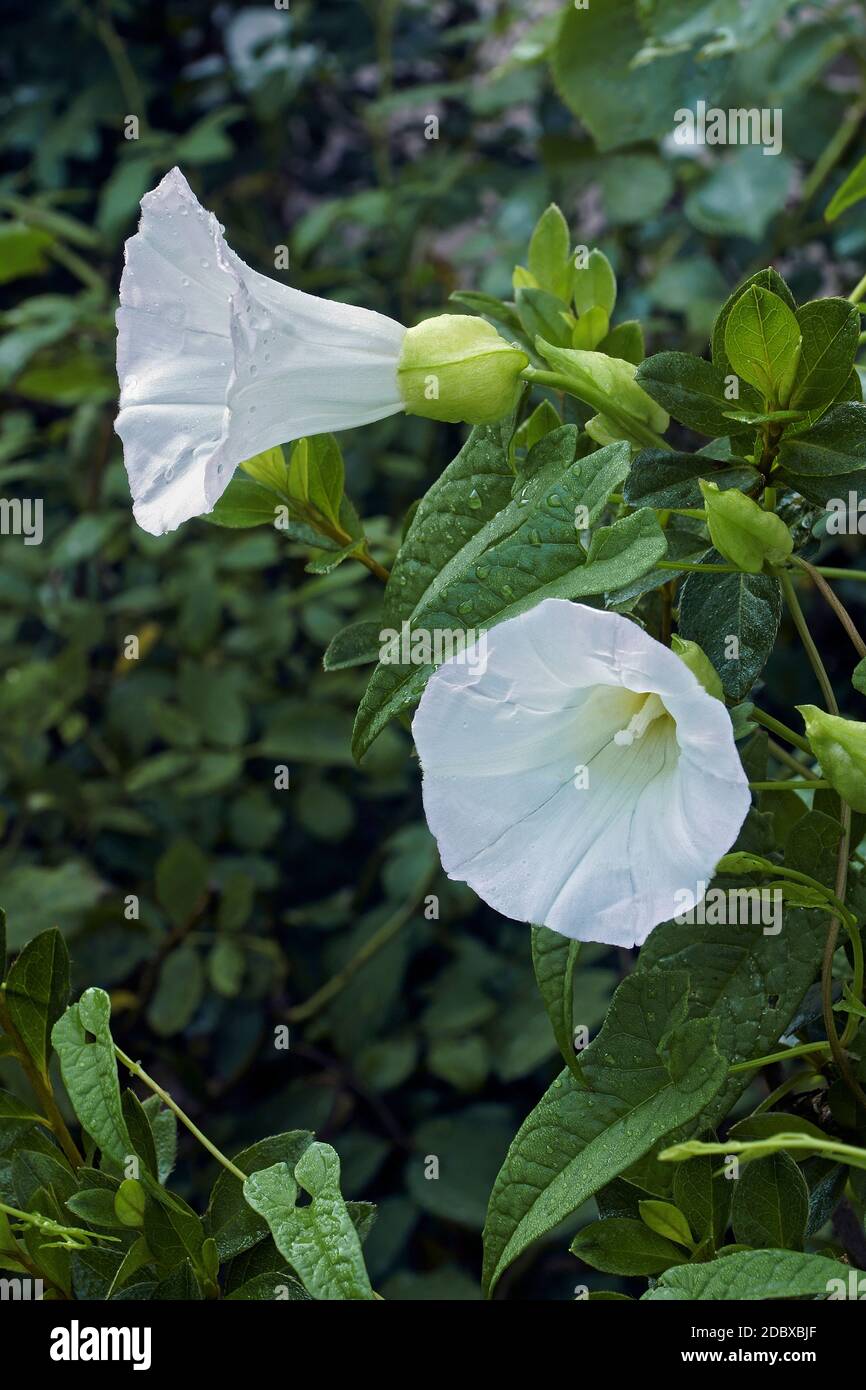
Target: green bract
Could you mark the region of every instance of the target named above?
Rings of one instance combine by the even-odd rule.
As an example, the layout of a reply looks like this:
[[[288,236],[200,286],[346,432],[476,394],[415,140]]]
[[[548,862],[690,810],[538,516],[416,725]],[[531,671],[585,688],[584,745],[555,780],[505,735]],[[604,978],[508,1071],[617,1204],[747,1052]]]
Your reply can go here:
[[[813,705],[799,705],[798,709],[804,720],[809,741],[826,777],[843,798],[857,811],[866,811],[866,724],[830,714]]]
[[[696,642],[681,638],[675,634],[672,638],[672,649],[711,695],[720,700],[724,700],[724,692],[721,680],[703,649]]]
[[[700,487],[704,500],[711,539],[717,550],[740,569],[748,573],[756,574],[761,572],[766,564],[781,564],[792,551],[793,543],[788,527],[778,516],[761,508],[752,499],[735,489],[721,491],[716,483],[700,480]]]
[[[424,321],[407,331],[397,368],[398,385],[408,413],[442,421],[483,424],[496,422],[513,407],[519,390],[519,378],[529,359],[523,351],[510,345],[485,320],[465,315],[441,315]]]

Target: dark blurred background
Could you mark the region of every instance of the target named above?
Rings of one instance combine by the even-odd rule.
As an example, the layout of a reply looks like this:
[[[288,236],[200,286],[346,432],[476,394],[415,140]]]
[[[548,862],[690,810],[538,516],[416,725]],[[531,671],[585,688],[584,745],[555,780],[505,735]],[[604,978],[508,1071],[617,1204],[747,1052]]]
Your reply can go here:
[[[676,150],[651,120],[624,132],[582,125],[580,87],[557,93],[545,55],[562,4],[497,0],[292,0],[291,6],[60,0],[38,7],[5,6],[0,72],[0,404],[0,493],[45,499],[43,544],[0,538],[0,890],[14,947],[54,923],[68,936],[77,988],[97,983],[112,992],[115,1039],[158,1077],[227,1153],[292,1126],[313,1128],[341,1153],[344,1194],[380,1204],[366,1252],[374,1284],[387,1298],[477,1298],[482,1223],[489,1190],[514,1130],[558,1069],[552,1036],[531,975],[527,928],[501,919],[443,876],[421,813],[419,775],[406,730],[392,725],[359,771],[348,751],[353,713],[367,678],[363,667],[325,675],[320,660],[330,638],[348,621],[379,616],[379,582],[358,564],[311,577],[300,550],[269,528],[229,533],[197,520],[158,540],[134,526],[114,422],[114,314],[124,239],[135,230],[139,198],[175,163],[224,224],[230,245],[256,269],[273,274],[277,247],[290,249],[289,283],[413,322],[462,287],[506,295],[536,219],[552,198],[562,205],[577,241],[604,248],[620,277],[619,316],[643,319],[649,348],[704,350],[715,312],[738,279],[773,260],[800,299],[852,289],[866,266],[866,222],[857,208],[828,227],[820,216],[830,193],[864,150],[859,128],[837,135],[863,91],[862,7],[760,2],[720,55],[700,58],[701,25],[690,39],[707,99],[785,108],[784,153]],[[394,553],[405,514],[461,444],[460,429],[396,417],[343,438],[349,491],[383,560]],[[585,1275],[557,1241],[508,1275],[510,1297],[566,1298]],[[594,1031],[630,955],[590,946],[582,954],[575,1017]],[[762,702],[783,718],[817,691],[788,632],[766,672]],[[842,690],[854,661],[831,614],[807,594],[811,623]],[[200,1209],[214,1174],[194,1147],[183,1150],[178,1188]],[[383,926],[389,943],[330,996],[314,997]],[[857,537],[823,548],[823,563],[864,565]],[[651,7],[599,0],[634,26]],[[609,83],[625,105],[630,93],[612,53]],[[863,586],[839,585],[856,615]],[[274,788],[275,766],[290,768],[289,790]],[[275,1028],[289,1023],[290,1048],[275,1046]],[[439,1157],[439,1179],[425,1178],[425,1156]],[[134,634],[140,658],[123,655]]]

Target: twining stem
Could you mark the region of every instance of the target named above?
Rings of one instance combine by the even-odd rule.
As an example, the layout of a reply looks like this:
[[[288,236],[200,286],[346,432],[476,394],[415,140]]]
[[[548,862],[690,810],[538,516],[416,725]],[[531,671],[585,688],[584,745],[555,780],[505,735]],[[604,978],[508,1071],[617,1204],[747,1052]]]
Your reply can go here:
[[[829,925],[822,967],[822,1009],[828,1041],[834,1061],[848,1089],[862,1107],[866,1110],[866,1095],[853,1073],[836,1029],[832,995],[832,972],[840,925],[839,916],[834,914]],[[837,859],[836,896],[844,898],[847,885],[848,862],[850,853],[851,809],[847,802],[841,801],[842,835]],[[846,1026],[845,1036],[853,1035],[852,1022],[857,1026],[852,1016]],[[862,958],[860,964],[861,984],[862,990]],[[853,942],[856,930],[850,934]]]
[[[860,634],[849,612],[819,570],[801,557],[792,555],[792,562],[806,572],[834,612],[845,630],[860,658],[866,658],[866,643]]]
[[[120,1062],[135,1076],[153,1091],[187,1128],[204,1148],[225,1168],[243,1183],[248,1175],[238,1168],[209,1140],[165,1090],[144,1071],[140,1064],[134,1061],[115,1045],[114,1052]]]
[[[425,875],[417,891],[388,918],[367,940],[353,957],[330,979],[305,1001],[286,1010],[285,1017],[289,1022],[301,1022],[316,1014],[343,990],[358,971],[393,939],[411,917],[418,901],[424,894],[434,875],[432,871]]]
[[[866,1110],[866,1094],[854,1075],[836,1028],[832,997],[833,981],[833,964],[837,947],[841,918],[848,915],[843,911],[834,911],[829,923],[822,965],[821,985],[822,1013],[828,1042],[833,1060],[846,1086],[859,1104]],[[839,708],[832,686],[805,619],[789,574],[783,570],[777,572],[789,610],[817,679],[829,713],[839,715]],[[835,896],[839,906],[845,902],[851,845],[851,809],[849,804],[840,796],[842,834],[839,844],[835,885]],[[855,921],[852,936],[857,932]]]
[[[655,563],[654,568],[666,569],[680,571],[715,573],[739,573],[736,566],[725,564],[692,562],[668,560],[660,560]]]
[[[384,583],[387,583],[390,577],[390,572],[371,555],[365,547],[356,557],[367,569]]]
[[[769,781],[752,781],[748,783],[750,790],[761,791],[812,790],[829,789],[831,785],[828,781],[820,779],[807,780],[787,779]]]
[[[838,705],[828,676],[819,653],[810,632],[789,574],[784,568],[773,571],[779,579],[790,613],[818,682],[828,710],[832,714],[838,714]]]
[[[0,1026],[12,1042],[16,1057],[35,1095],[49,1126],[73,1168],[81,1167],[84,1160],[73,1139],[53,1095],[50,1083],[44,1079],[35,1065],[20,1035],[12,1022],[2,993],[0,993]]]
[[[783,763],[788,767],[805,777],[811,779],[810,785],[814,785],[814,781],[820,781],[818,774],[813,771],[792,754],[773,739],[768,739],[768,750],[775,760]]]
[[[866,292],[866,275],[864,275],[855,288],[848,297],[849,303],[856,304],[861,300]]]
[[[864,953],[859,927],[848,925],[849,939],[851,943],[854,967],[853,981],[851,987],[852,992],[858,1000],[862,999],[864,980]],[[857,1032],[860,1025],[859,1016],[852,1012],[849,1016],[840,1041],[843,1049],[847,1049]]]
[[[789,1093],[802,1083],[816,1076],[814,1068],[807,1068],[796,1072],[787,1078],[761,1101],[750,1115],[758,1115],[768,1111]]]
[[[119,1243],[120,1237],[64,1224],[38,1212],[24,1212],[0,1201],[0,1212],[16,1221],[29,1225],[50,1235],[64,1235],[70,1238],[78,1238],[82,1243],[101,1242]]]
[[[840,124],[802,185],[800,208],[800,216],[822,185],[845,151],[856,133],[866,111],[865,103],[861,102],[855,105]]]
[[[528,367],[522,373],[523,378],[533,384],[565,392],[583,401],[597,411],[610,417],[627,430],[630,435],[648,446],[672,451],[672,447],[656,432],[625,410],[591,382],[577,381],[565,374]]]
[[[826,566],[812,566],[812,569],[818,574],[831,579],[847,579],[861,581],[866,581],[866,570],[854,569],[850,569],[842,567]]]
[[[754,706],[751,715],[753,721],[761,725],[771,732],[782,738],[793,746],[799,748],[807,754],[813,756],[811,748],[807,740],[774,717]]]
[[[743,572],[736,566],[731,564],[691,562],[675,560],[660,560],[655,563],[654,568],[712,573],[738,574]],[[847,579],[866,582],[866,570],[858,570],[827,566],[810,566],[815,574],[828,578]],[[779,569],[774,571],[779,575],[785,571]]]
[[[828,1042],[815,1042],[795,1045],[761,1057],[734,1064],[728,1069],[731,1074],[758,1069],[776,1062],[782,1062],[794,1057],[819,1053],[829,1055],[830,1049]]]

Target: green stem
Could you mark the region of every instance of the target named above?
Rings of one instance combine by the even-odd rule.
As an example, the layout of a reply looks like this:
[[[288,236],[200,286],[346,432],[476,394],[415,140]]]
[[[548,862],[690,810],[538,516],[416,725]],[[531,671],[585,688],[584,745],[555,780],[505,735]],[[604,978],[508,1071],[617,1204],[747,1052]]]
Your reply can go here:
[[[105,295],[106,286],[101,276],[82,257],[59,241],[55,241],[49,249],[49,254],[61,265],[77,278],[88,288],[97,292],[102,299]]]
[[[855,288],[848,297],[849,303],[856,304],[861,300],[866,292],[866,275],[864,275]]]
[[[0,1026],[12,1042],[16,1057],[46,1118],[47,1123],[73,1168],[81,1167],[84,1160],[76,1145],[54,1098],[50,1083],[37,1069],[18,1031],[11,1020],[2,993],[0,993]]]
[[[842,156],[855,135],[864,115],[864,105],[861,101],[852,109],[838,127],[803,184],[799,214],[800,216]]]
[[[238,1168],[208,1139],[166,1091],[155,1082],[141,1066],[126,1055],[116,1044],[113,1049],[119,1061],[135,1076],[157,1095],[185,1126],[205,1149],[225,1168],[243,1183],[248,1175]]]
[[[750,790],[767,792],[791,790],[813,790],[828,789],[832,786],[828,781],[820,779],[807,780],[787,779],[768,781],[752,781],[748,783]]]
[[[764,1100],[759,1103],[750,1115],[756,1115],[764,1113],[769,1110],[800,1084],[816,1074],[814,1069],[803,1069],[794,1073],[767,1095]]]
[[[413,914],[419,898],[423,896],[433,877],[433,872],[425,875],[419,890],[387,919],[378,930],[373,933],[346,965],[305,1001],[286,1010],[285,1017],[290,1023],[303,1021],[317,1013],[343,990],[358,971],[396,936]]]
[[[669,569],[667,570],[712,573],[739,573],[737,566],[725,564],[704,563],[668,560],[658,560],[653,568]]]
[[[799,748],[810,756],[813,756],[812,749],[806,739],[789,728],[779,720],[754,706],[750,718],[795,747]]]
[[[854,1075],[836,1028],[832,997],[833,967],[841,920],[845,921],[849,932],[856,931],[856,919],[844,908],[851,844],[851,806],[840,796],[842,834],[838,850],[835,889],[835,909],[829,923],[822,964],[821,985],[822,1013],[828,1042],[834,1062],[846,1087],[859,1105],[866,1109],[866,1094]],[[785,571],[778,571],[786,602],[821,689],[827,709],[833,715],[839,715],[839,707],[830,681],[801,609],[790,575]]]
[[[799,556],[791,556],[792,563],[806,572],[839,620],[860,658],[866,658],[866,645],[847,609],[835,593],[819,570]]]
[[[852,985],[852,992],[858,1000],[862,1000],[864,983],[864,953],[859,927],[849,925],[848,930],[854,961],[854,971]],[[852,1042],[860,1026],[861,1021],[858,1015],[851,1013],[849,1016],[840,1041],[843,1049],[847,1049]]]
[[[648,446],[672,451],[672,447],[656,432],[618,405],[604,392],[600,390],[591,382],[581,378],[577,380],[564,374],[527,367],[521,376],[534,385],[544,386],[570,394],[583,401],[598,412],[606,415],[615,421],[632,436]]]
[[[25,1212],[0,1202],[0,1212],[18,1221],[50,1235],[65,1236],[85,1244],[104,1242],[116,1243],[120,1242],[120,1237],[63,1224],[38,1212]]]
[[[773,571],[779,579],[791,616],[816,677],[829,712],[838,715],[838,706],[830,681],[815,643],[812,637],[789,574],[785,569],[777,569]]]
[[[768,739],[768,750],[775,760],[781,762],[804,777],[811,779],[810,785],[820,780],[819,776],[792,754],[773,739]]]
[[[829,924],[822,966],[822,1010],[828,1041],[834,1062],[846,1086],[860,1106],[866,1109],[866,1094],[854,1075],[836,1028],[832,997],[832,984],[833,964],[839,933],[840,915],[834,914]],[[846,890],[851,830],[851,807],[840,798],[841,806],[842,836],[840,841],[837,862],[836,893],[837,898],[844,896]],[[846,924],[852,939],[856,933],[856,921],[853,930],[846,918]],[[852,1020],[850,1017],[844,1033],[849,1033]],[[862,960],[860,966],[862,990]]]
[[[828,1042],[819,1042],[800,1044],[754,1059],[735,1064],[729,1068],[729,1072],[733,1074],[758,1069],[777,1062],[782,1062],[794,1057],[820,1053],[829,1055],[830,1051]]]
[[[815,572],[827,578],[839,579],[843,580],[848,579],[866,582],[866,570],[854,569],[850,569],[842,567],[824,566],[812,566]]]

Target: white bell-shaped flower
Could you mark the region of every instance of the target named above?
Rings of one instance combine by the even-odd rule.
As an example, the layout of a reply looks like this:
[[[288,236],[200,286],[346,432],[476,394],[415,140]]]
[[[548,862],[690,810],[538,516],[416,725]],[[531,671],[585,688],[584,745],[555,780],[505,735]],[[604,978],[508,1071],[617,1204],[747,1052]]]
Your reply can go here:
[[[552,598],[486,633],[486,659],[474,648],[438,668],[428,682],[412,726],[423,770],[423,804],[448,877],[468,883],[482,899],[509,918],[544,925],[568,937],[629,947],[643,943],[653,927],[682,911],[686,895],[698,902],[718,861],[732,846],[751,803],[748,783],[736,749],[730,717],[722,702],[710,695],[678,656],[623,616]]]
[[[116,429],[122,440],[137,521],[145,530],[158,535],[212,509],[240,462],[280,443],[369,423],[405,409],[397,382],[397,366],[406,330],[398,323],[376,312],[311,296],[251,270],[227,245],[215,216],[202,208],[180,170],[174,167],[143,200],[139,231],[126,244],[118,314],[117,368],[121,391]]]

